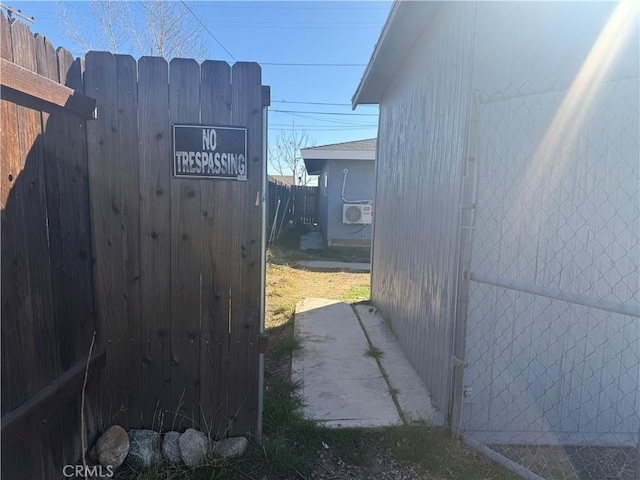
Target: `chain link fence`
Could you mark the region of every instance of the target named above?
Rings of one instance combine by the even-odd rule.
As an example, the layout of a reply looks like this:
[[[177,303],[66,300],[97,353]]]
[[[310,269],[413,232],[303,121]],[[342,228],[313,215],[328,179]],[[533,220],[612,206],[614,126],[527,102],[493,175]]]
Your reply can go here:
[[[472,141],[476,162],[470,264],[470,278],[461,427],[463,434],[545,479],[639,479],[640,377],[640,213],[639,80],[635,79],[606,82],[596,87],[585,86],[568,91],[530,92],[523,86],[495,95],[478,95]]]

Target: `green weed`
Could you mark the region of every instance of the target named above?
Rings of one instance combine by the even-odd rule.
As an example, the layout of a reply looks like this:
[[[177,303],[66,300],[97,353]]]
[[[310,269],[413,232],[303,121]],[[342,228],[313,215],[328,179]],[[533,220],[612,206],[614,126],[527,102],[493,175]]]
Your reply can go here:
[[[274,338],[269,347],[271,353],[275,356],[279,356],[292,353],[296,350],[301,349],[301,343],[299,339],[292,334],[286,335]]]
[[[299,385],[287,379],[277,379],[269,384],[265,390],[264,407],[264,425],[265,441],[263,447],[256,447],[243,458],[234,463],[233,468],[240,474],[238,478],[258,476],[273,479],[307,478],[314,468],[318,450],[327,448],[344,461],[353,464],[361,464],[365,462],[366,451],[361,431],[356,429],[331,429],[302,416],[302,400],[297,392]]]
[[[371,345],[365,351],[364,356],[370,357],[375,359],[379,359],[383,357],[384,356],[384,352],[375,346]]]

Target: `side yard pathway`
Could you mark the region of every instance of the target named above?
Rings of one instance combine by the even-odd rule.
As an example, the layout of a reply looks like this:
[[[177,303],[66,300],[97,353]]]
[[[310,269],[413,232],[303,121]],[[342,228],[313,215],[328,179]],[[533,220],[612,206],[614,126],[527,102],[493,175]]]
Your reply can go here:
[[[443,418],[432,406],[429,393],[403,354],[393,334],[373,307],[362,305],[353,306],[334,300],[308,298],[296,304],[295,323],[295,335],[300,339],[302,348],[294,352],[292,362],[292,380],[301,382],[301,393],[305,404],[304,411],[306,416],[336,427],[369,427],[395,425],[420,421],[434,425],[443,424]]]

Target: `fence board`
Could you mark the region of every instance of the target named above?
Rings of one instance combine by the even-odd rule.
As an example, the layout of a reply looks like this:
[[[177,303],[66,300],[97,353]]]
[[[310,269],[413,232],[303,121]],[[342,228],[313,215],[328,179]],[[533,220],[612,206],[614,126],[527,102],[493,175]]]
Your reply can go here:
[[[25,311],[24,323],[20,327],[25,365],[30,373],[27,379],[27,395],[33,395],[46,386],[57,375],[58,365],[55,347],[56,342],[54,329],[48,244],[46,199],[41,132],[42,125],[40,113],[23,107],[18,107],[18,128],[21,159],[25,159],[23,169],[15,183],[12,192],[15,200],[21,203],[20,227],[23,231],[22,245],[18,247],[24,258],[24,265],[26,269],[26,283],[18,287],[18,295]],[[37,68],[35,57],[35,41],[28,27],[20,22],[14,22],[11,27],[13,60],[20,65],[33,71]]]
[[[9,192],[18,173],[20,164],[19,153],[17,149],[18,141],[18,136],[16,120],[17,116],[15,105],[5,100],[1,100],[0,105],[0,117],[3,121],[3,127],[0,131],[0,140],[3,147],[3,154],[0,159],[2,169],[0,202],[3,210],[5,207]],[[3,14],[0,14],[0,55],[3,59],[12,60],[10,28],[7,20]]]
[[[118,140],[116,162],[113,168],[118,171],[121,191],[121,208],[122,252],[123,294],[125,301],[127,331],[126,345],[127,359],[129,366],[125,374],[128,379],[127,389],[129,397],[128,412],[130,425],[138,425],[141,417],[141,348],[140,325],[140,221],[138,148],[137,87],[137,64],[133,57],[126,55],[116,55],[117,88],[116,92],[118,119]]]
[[[171,144],[171,134],[169,118],[168,75],[168,65],[165,59],[154,57],[143,57],[138,62],[139,78],[138,82],[139,126],[140,197],[141,289],[142,382],[143,398],[143,425],[165,430],[170,424],[162,413],[171,408],[171,369],[170,358],[171,306],[171,237],[171,203],[170,184],[171,160],[168,154]]]
[[[171,306],[172,316],[171,335],[172,367],[172,405],[175,410],[177,429],[186,424],[190,426],[200,418],[199,399],[200,365],[199,360],[200,348],[200,277],[194,272],[199,272],[201,263],[200,246],[200,181],[191,179],[172,177],[171,246]],[[173,59],[170,64],[169,100],[170,120],[174,123],[199,123],[200,117],[199,101],[200,77],[200,66],[195,60]]]
[[[59,192],[57,179],[55,173],[55,166],[56,159],[50,150],[52,146],[63,132],[46,132],[50,114],[42,111],[42,133],[43,163],[44,175],[47,179],[45,186],[47,210],[47,227],[48,231],[51,267],[52,309],[55,333],[58,340],[56,344],[60,345],[65,341],[65,337],[58,337],[60,324],[70,324],[69,320],[61,315],[60,303],[66,298],[63,291],[57,291],[57,287],[65,285],[61,277],[63,273],[63,265],[58,255],[61,251],[63,242],[58,228],[60,224],[58,214],[61,211],[57,208]],[[57,58],[51,42],[41,34],[35,34],[35,51],[37,74],[56,82],[58,81],[58,71]],[[62,362],[60,356],[66,352],[57,349],[56,354],[58,361]],[[62,370],[71,364],[61,365]],[[60,139],[66,144],[67,138]]]
[[[34,353],[32,344],[34,335],[31,323],[31,308],[28,277],[28,260],[25,250],[25,225],[21,219],[25,212],[23,202],[24,189],[18,181],[24,167],[24,148],[22,148],[22,137],[26,135],[19,130],[24,121],[25,109],[16,106],[15,145],[2,145],[15,150],[15,155],[9,157],[17,163],[9,166],[8,173],[13,176],[11,186],[11,199],[7,198],[7,206],[4,211],[6,222],[1,232],[10,238],[3,238],[2,246],[3,250],[2,287],[6,289],[2,296],[5,312],[2,317],[7,322],[3,338],[13,340],[6,345],[8,356],[13,367],[8,369],[9,376],[5,385],[8,385],[11,396],[11,410],[35,393],[35,388],[29,389],[27,382],[21,382],[18,376],[11,378],[11,373],[17,367],[23,370],[23,378],[27,378],[26,372],[35,367]],[[14,54],[12,50],[11,60]],[[15,320],[11,321],[12,316]]]
[[[62,433],[62,417],[60,413],[57,409],[49,409],[44,415],[42,426],[44,427],[39,436],[45,447],[46,454],[45,456],[46,460],[43,463],[43,470],[50,474],[60,474],[65,464],[64,447],[65,439]]]
[[[228,416],[229,360],[229,333],[228,328],[230,263],[232,242],[222,240],[221,232],[231,232],[234,217],[222,208],[229,199],[230,190],[235,182],[225,181],[206,181],[201,183],[202,230],[201,235],[202,252],[201,357],[201,371],[211,373],[202,376],[200,400],[207,417],[203,419],[213,436],[222,437],[227,435],[229,427]],[[205,61],[201,67],[201,119],[203,124],[222,125],[231,125],[231,67],[225,62]]]
[[[52,333],[52,317],[51,294],[46,243],[46,208],[44,200],[44,180],[43,176],[40,113],[23,107],[17,107],[17,127],[20,165],[18,167],[4,213],[13,219],[12,229],[8,232],[12,237],[9,248],[13,247],[13,256],[8,263],[3,251],[3,273],[7,263],[14,269],[10,274],[15,282],[8,285],[10,292],[8,298],[3,295],[3,302],[15,302],[18,315],[7,319],[8,323],[14,322],[18,324],[18,337],[8,337],[14,341],[6,345],[9,349],[19,349],[19,356],[13,356],[17,362],[22,362],[25,376],[21,378],[14,377],[15,384],[9,387],[12,391],[19,385],[26,385],[25,394],[13,408],[44,387],[56,374],[57,366],[51,346],[56,343]],[[35,434],[39,429],[39,419],[31,418],[23,436],[15,445],[15,465],[30,478],[40,478],[42,474],[41,465],[42,449],[39,437]],[[27,26],[19,22],[14,22],[11,27],[13,61],[32,71],[36,70],[34,39]],[[3,336],[14,333],[3,332]],[[48,340],[50,345],[43,345]],[[39,351],[40,345],[45,350]]]
[[[0,12],[0,57],[4,59],[11,60],[12,58],[12,48],[11,41],[10,26],[8,21],[4,14],[4,12]]]
[[[100,112],[100,121],[87,123],[88,164],[92,226],[92,241],[95,260],[94,264],[95,300],[100,340],[107,348],[107,369],[103,373],[103,400],[113,416],[112,420],[126,428],[128,424],[127,412],[129,400],[127,388],[128,380],[122,381],[121,376],[126,375],[130,367],[128,363],[130,343],[124,294],[125,281],[122,262],[124,255],[122,228],[122,186],[120,182],[120,172],[114,167],[118,152],[118,117],[116,96],[117,86],[117,74],[115,56],[104,52],[89,52],[86,57],[85,93],[97,99],[97,107]]]
[[[38,74],[56,82],[59,81],[57,58],[56,53],[49,39],[40,34],[35,34],[36,62],[36,71]]]
[[[26,385],[20,380],[26,377],[24,373],[20,348],[17,348],[16,343],[19,338],[18,329],[19,322],[22,318],[19,312],[19,302],[15,296],[14,285],[25,283],[17,278],[24,275],[23,261],[19,257],[17,249],[20,243],[18,235],[22,232],[18,227],[18,213],[10,214],[8,202],[9,193],[21,169],[21,164],[18,134],[17,111],[16,105],[2,99],[0,103],[1,108],[0,115],[2,122],[0,133],[2,152],[0,159],[2,193],[1,240],[0,245],[2,252],[1,287],[2,305],[2,361],[0,365],[3,381],[1,392],[2,404],[2,414],[12,410],[26,397]],[[9,25],[4,15],[0,15],[1,51],[3,58],[12,59],[10,32]],[[18,210],[18,204],[12,200],[11,210]]]
[[[272,226],[274,222],[279,226],[282,223],[286,223],[290,222],[297,223],[310,224],[317,223],[319,214],[318,193],[318,187],[312,186],[287,186],[269,182],[268,185],[268,221]],[[277,208],[278,200],[280,200],[280,208],[278,212],[278,219],[275,218]]]
[[[81,405],[81,399],[80,395],[73,395],[65,402],[66,408],[60,412],[60,417],[62,425],[61,432],[66,441],[64,445],[64,460],[75,465],[79,458],[77,455],[81,452],[81,441],[79,433],[81,430],[80,418],[79,414]]]
[[[86,352],[89,347],[94,326],[93,317],[93,298],[91,272],[90,225],[88,203],[86,144],[84,122],[75,115],[65,112],[57,112],[44,121],[44,146],[49,232],[51,255],[51,266],[54,316],[56,320],[56,332],[58,340],[61,368],[65,370],[78,361]],[[73,60],[68,52],[59,49],[61,56],[48,68],[57,75],[59,70],[68,83],[82,84],[79,71],[72,71]]]
[[[247,182],[235,182],[231,209],[234,213],[237,233],[230,238],[235,238],[239,249],[233,258],[231,283],[236,285],[231,300],[231,347],[235,354],[231,356],[233,375],[243,380],[229,385],[229,412],[233,414],[235,420],[230,430],[231,435],[245,434],[254,430],[257,407],[257,376],[258,356],[257,341],[260,317],[261,276],[260,272],[261,258],[261,206],[256,200],[262,188],[262,95],[260,66],[256,63],[238,62],[232,68],[232,123],[247,126]]]

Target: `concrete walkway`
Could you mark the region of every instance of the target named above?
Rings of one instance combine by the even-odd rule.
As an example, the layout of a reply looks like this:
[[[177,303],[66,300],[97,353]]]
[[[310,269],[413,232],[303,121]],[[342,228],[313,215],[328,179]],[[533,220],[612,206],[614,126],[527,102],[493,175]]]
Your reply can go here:
[[[302,235],[300,238],[300,250],[308,250],[315,249],[313,250],[321,249],[325,248],[324,240],[320,232],[316,230],[317,231],[312,231]]]
[[[357,272],[370,272],[370,263],[352,262],[322,261],[299,261],[296,265],[318,270],[337,270],[335,269]]]
[[[367,427],[397,425],[407,422],[420,421],[430,424],[442,424],[442,418],[432,406],[429,393],[402,353],[395,338],[382,319],[372,307],[358,305],[355,310],[349,305],[338,301],[308,298],[296,305],[295,333],[302,343],[302,348],[294,353],[292,365],[292,380],[301,382],[305,415],[335,427]],[[364,354],[370,349],[370,344],[361,325],[361,320],[373,345],[383,352],[380,362],[383,370],[375,359]]]

